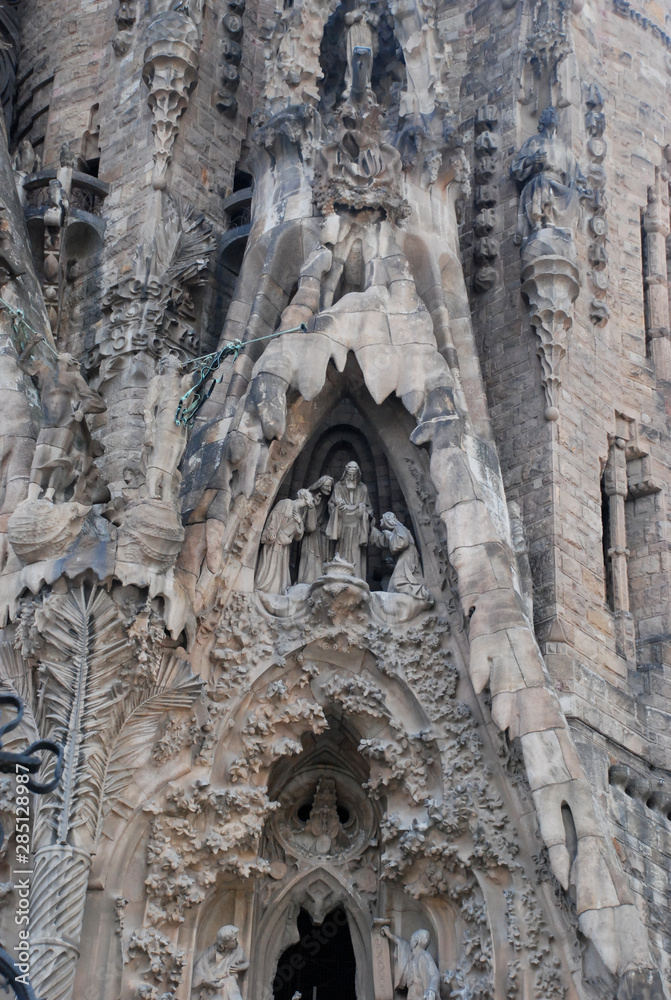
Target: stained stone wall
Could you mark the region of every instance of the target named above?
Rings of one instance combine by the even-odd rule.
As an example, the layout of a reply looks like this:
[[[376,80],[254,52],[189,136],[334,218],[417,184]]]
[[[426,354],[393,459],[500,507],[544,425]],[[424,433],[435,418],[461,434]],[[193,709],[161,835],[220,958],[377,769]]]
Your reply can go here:
[[[7,748],[50,737],[63,745],[64,771],[56,789],[32,803],[31,980],[43,1000],[265,1000],[324,986],[286,974],[287,958],[309,925],[315,940],[344,915],[355,970],[338,984],[344,1000],[603,1000],[670,1000],[671,738],[669,180],[671,157],[671,8],[652,0],[507,0],[376,3],[246,0],[0,0],[0,86],[11,121],[0,143],[0,435],[0,680],[27,708]],[[16,839],[9,835],[2,855],[0,943],[16,944]],[[11,775],[0,788],[0,814],[7,833],[16,817]],[[424,981],[405,958],[418,930],[425,930]]]

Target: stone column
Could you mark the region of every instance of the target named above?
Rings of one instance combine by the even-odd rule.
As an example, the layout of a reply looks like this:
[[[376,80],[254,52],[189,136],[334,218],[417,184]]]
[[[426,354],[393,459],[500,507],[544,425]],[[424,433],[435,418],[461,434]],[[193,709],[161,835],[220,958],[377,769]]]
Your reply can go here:
[[[633,623],[629,609],[628,561],[629,551],[627,547],[625,512],[625,502],[628,492],[627,464],[626,451],[628,436],[611,435],[609,439],[610,446],[608,459],[604,473],[604,492],[608,498],[609,512],[609,533],[607,555],[611,569],[613,611],[615,620],[617,652],[629,661],[635,662],[635,645],[633,631]]]
[[[643,219],[645,235],[645,249],[647,257],[647,273],[644,278],[647,316],[647,334],[651,342],[650,348],[658,379],[671,380],[671,335],[669,315],[669,289],[666,262],[666,240],[670,231],[668,184],[669,179],[665,168],[657,167],[655,173],[655,184],[648,188],[648,205]]]

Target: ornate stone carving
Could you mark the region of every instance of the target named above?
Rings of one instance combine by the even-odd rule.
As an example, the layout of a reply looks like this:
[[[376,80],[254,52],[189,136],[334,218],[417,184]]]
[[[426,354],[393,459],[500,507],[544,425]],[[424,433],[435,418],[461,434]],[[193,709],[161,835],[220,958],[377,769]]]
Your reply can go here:
[[[339,127],[334,138],[321,146],[315,164],[314,202],[323,214],[329,215],[339,204],[357,210],[368,208],[383,208],[391,219],[398,221],[408,216],[409,208],[402,194],[401,176],[402,164],[400,155],[394,147],[383,139],[380,124],[381,109],[374,105],[366,113],[357,108],[352,116],[345,109],[341,114]]]
[[[305,531],[300,550],[300,559],[298,575],[298,583],[313,584],[322,573],[323,564],[329,557],[329,543],[325,531],[328,518],[328,502],[333,489],[333,479],[329,476],[324,476],[309,487],[309,491],[314,501],[314,506],[306,511],[305,522]]]
[[[131,679],[133,647],[128,642],[116,607],[104,591],[93,590],[88,600],[82,592],[52,595],[30,610],[31,627],[24,630],[23,651],[39,663],[43,675],[38,714],[43,733],[65,741],[65,778],[42,804],[34,825],[35,873],[32,887],[31,934],[32,949],[31,974],[35,988],[61,1000],[71,997],[92,854],[106,817],[119,801],[143,754],[147,722],[155,732],[167,704],[175,710],[189,708],[200,691],[200,684],[183,661],[166,659],[152,681]],[[61,898],[63,884],[69,887],[66,905]]]
[[[220,67],[222,88],[218,95],[217,102],[217,109],[228,118],[235,119],[238,108],[238,102],[235,94],[240,82],[240,76],[239,65],[242,57],[243,13],[245,9],[245,0],[228,0],[228,13],[222,18],[222,25],[226,36],[221,48],[222,56],[222,62]]]
[[[164,195],[160,217],[151,244],[140,249],[131,275],[122,278],[113,285],[103,300],[103,307],[109,315],[102,341],[89,361],[93,364],[103,359],[103,379],[108,369],[114,370],[114,358],[121,354],[144,351],[159,357],[168,348],[182,359],[198,355],[199,343],[195,327],[196,318],[191,292],[200,283],[214,246],[211,227],[193,205],[180,197]]]
[[[133,42],[133,34],[132,30],[137,20],[137,14],[133,0],[119,0],[119,6],[115,15],[115,19],[117,26],[117,31],[112,41],[112,45],[114,52],[117,57],[122,57],[131,49]]]
[[[424,583],[421,565],[415,543],[410,531],[401,524],[392,512],[386,512],[380,522],[380,529],[371,528],[371,541],[383,548],[388,548],[391,554],[397,557],[394,569],[386,589],[388,593],[406,594],[431,606],[434,602]]]
[[[190,4],[185,10],[181,5],[158,15],[150,24],[147,30],[147,45],[144,55],[143,79],[149,90],[148,102],[153,114],[154,122],[152,127],[155,139],[154,166],[152,184],[155,189],[162,190],[167,187],[167,169],[172,156],[172,151],[179,128],[179,119],[188,105],[189,95],[197,80],[201,14],[202,3]]]
[[[492,235],[497,225],[496,203],[498,199],[498,189],[492,186],[492,181],[496,180],[500,166],[498,125],[499,121],[499,111],[494,105],[484,105],[477,110],[475,127],[477,135],[474,145],[476,160],[474,171],[475,187],[475,209],[474,228],[477,239],[474,245],[474,261],[476,265],[473,278],[474,289],[478,292],[485,292],[493,287],[497,279],[496,262],[499,256],[499,242],[497,237]]]
[[[337,5],[333,0],[326,5],[313,0],[300,0],[278,13],[277,19],[270,29],[264,51],[266,66],[264,78],[264,95],[272,111],[288,106],[316,106],[320,97],[318,85],[323,76],[320,60],[320,46],[326,21]]]
[[[558,418],[559,388],[561,384],[560,363],[566,352],[568,333],[572,325],[572,306],[580,291],[579,275],[575,262],[574,232],[580,208],[580,197],[585,193],[584,180],[574,156],[563,141],[556,137],[558,118],[555,108],[547,108],[541,116],[538,128],[540,136],[528,138],[511,163],[511,174],[522,187],[518,215],[517,238],[522,245],[522,293],[529,302],[531,323],[540,341],[538,352],[543,370],[542,382],[546,397],[545,418],[551,421]]]

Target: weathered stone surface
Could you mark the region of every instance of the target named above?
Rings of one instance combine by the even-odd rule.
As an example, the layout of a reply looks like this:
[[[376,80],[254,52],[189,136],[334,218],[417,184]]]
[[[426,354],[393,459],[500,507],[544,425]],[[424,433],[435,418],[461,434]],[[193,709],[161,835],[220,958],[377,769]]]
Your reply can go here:
[[[116,0],[108,5],[27,0],[22,22],[0,11],[0,88],[14,108],[10,154],[0,137],[0,626],[0,681],[26,703],[21,728],[4,732],[5,749],[47,737],[64,745],[63,778],[32,810],[30,867],[14,830],[13,778],[0,793],[5,840],[0,938],[9,951],[18,943],[9,873],[31,868],[32,984],[45,1000],[204,1000],[286,1000],[303,997],[517,1000],[662,1000],[671,973],[669,712],[668,333],[668,42],[656,7],[539,0],[526,7],[421,1],[350,5],[297,0],[276,11],[253,0]]]

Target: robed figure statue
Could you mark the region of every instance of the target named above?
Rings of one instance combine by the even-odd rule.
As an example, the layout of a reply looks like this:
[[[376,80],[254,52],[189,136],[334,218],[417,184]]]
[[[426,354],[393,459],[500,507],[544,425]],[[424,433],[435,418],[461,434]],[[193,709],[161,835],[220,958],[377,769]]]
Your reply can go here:
[[[233,925],[226,925],[218,930],[216,942],[205,950],[195,965],[192,983],[192,1000],[242,1000],[238,980],[238,974],[248,969],[249,965],[242,948],[238,942],[238,928]]]
[[[313,498],[308,490],[299,490],[295,500],[287,499],[280,501],[271,511],[261,537],[261,551],[255,582],[256,590],[271,594],[284,594],[291,585],[290,566],[291,545],[302,538],[304,533],[306,511],[314,506]]]
[[[577,223],[580,209],[580,196],[586,194],[586,183],[573,153],[564,141],[557,136],[558,117],[555,107],[548,107],[541,114],[538,129],[539,135],[528,138],[512,161],[510,168],[511,175],[522,187],[518,212],[517,239],[527,237],[543,228],[560,228],[573,232]]]
[[[396,989],[407,989],[407,1000],[439,1000],[440,977],[438,968],[428,949],[430,938],[429,932],[424,929],[417,930],[412,936],[409,942],[397,937],[385,926],[381,931],[395,946],[394,980]]]
[[[396,559],[394,570],[387,586],[387,592],[404,594],[426,602],[433,603],[432,597],[424,582],[419,554],[412,534],[397,518],[393,512],[386,512],[380,520],[380,530],[372,526],[370,534],[371,543],[381,548],[387,548]]]
[[[366,580],[366,552],[373,513],[367,489],[361,478],[361,470],[356,462],[350,462],[346,466],[342,477],[335,487],[329,502],[329,519],[326,530],[326,537],[335,542],[335,552],[342,559],[354,565],[354,575],[362,580]]]

